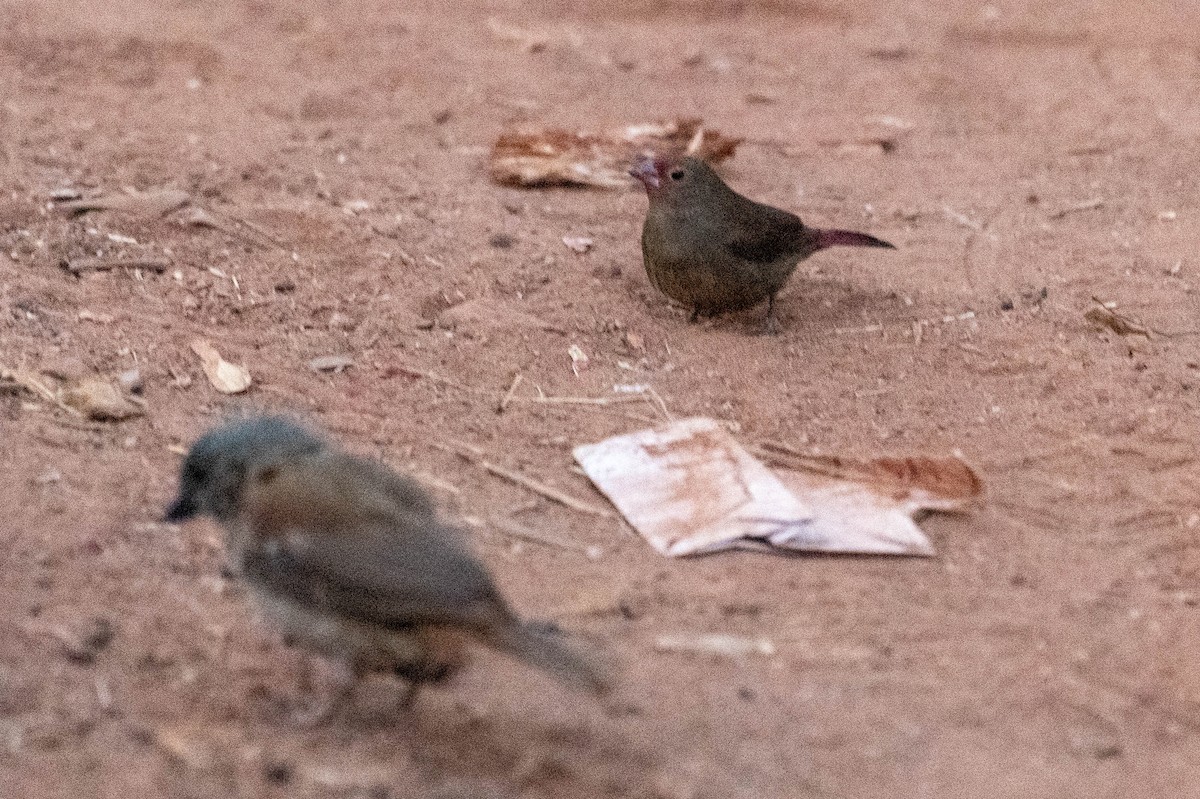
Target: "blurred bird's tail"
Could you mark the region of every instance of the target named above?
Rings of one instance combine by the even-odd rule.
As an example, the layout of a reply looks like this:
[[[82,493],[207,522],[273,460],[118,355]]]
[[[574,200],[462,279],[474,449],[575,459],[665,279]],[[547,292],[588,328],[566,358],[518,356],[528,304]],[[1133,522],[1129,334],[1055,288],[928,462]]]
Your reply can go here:
[[[828,229],[818,229],[816,233],[816,242],[819,250],[836,246],[878,247],[895,249],[894,245],[870,235],[851,231]]]
[[[486,641],[496,648],[545,671],[571,687],[586,690],[596,694],[605,694],[610,688],[610,669],[599,661],[596,655],[581,650],[550,625],[523,622],[513,619],[510,623],[492,626],[484,635]]]

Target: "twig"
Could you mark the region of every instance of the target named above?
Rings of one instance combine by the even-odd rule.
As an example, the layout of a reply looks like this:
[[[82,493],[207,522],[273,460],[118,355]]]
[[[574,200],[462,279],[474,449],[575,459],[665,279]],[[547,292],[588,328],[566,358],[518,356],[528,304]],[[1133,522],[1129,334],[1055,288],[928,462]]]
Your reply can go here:
[[[644,397],[639,395],[634,395],[607,397],[552,396],[539,395],[532,397],[513,397],[510,402],[554,405],[558,404],[567,405],[586,405],[607,406],[616,404],[646,401]]]
[[[1052,220],[1061,219],[1072,213],[1094,210],[1102,207],[1105,201],[1103,197],[1096,197],[1059,210],[1049,215],[1048,218]]]
[[[1200,330],[1169,331],[1163,331],[1150,327],[1114,310],[1115,303],[1107,303],[1092,295],[1092,301],[1099,307],[1085,313],[1085,318],[1110,329],[1119,335],[1139,335],[1149,339],[1154,335],[1162,336],[1167,338],[1182,337],[1200,334]]]
[[[881,323],[875,323],[861,327],[847,327],[835,328],[835,334],[864,333],[868,333],[883,332],[884,328]]]
[[[423,378],[434,382],[439,383],[477,394],[486,393],[478,389],[455,380],[400,363],[394,364],[390,367],[400,373],[415,377]]]
[[[507,391],[501,399],[497,407],[497,413],[503,413],[513,398],[516,390],[519,385],[524,379],[522,373],[518,372],[515,375]]]
[[[983,224],[972,219],[946,205],[943,205],[943,212],[948,218],[962,226],[978,232],[983,232]]]
[[[664,400],[652,386],[646,386],[646,392],[654,399],[663,415],[667,421],[673,421],[674,417],[669,410]]]
[[[461,489],[457,486],[441,479],[425,471],[414,472],[412,476],[419,482],[427,486],[439,489],[456,497],[461,495]]]
[[[490,526],[509,536],[550,547],[573,552],[588,553],[589,547],[575,542],[562,540],[539,532],[511,520],[493,516],[489,521]]]
[[[246,219],[226,214],[223,214],[226,218],[235,223],[241,225],[265,239],[280,248],[286,250],[290,249],[290,245],[285,240],[263,227]]]
[[[62,261],[59,266],[77,277],[84,272],[94,272],[111,271],[115,269],[124,269],[129,270],[146,269],[158,274],[165,272],[169,265],[167,261],[160,259],[147,258],[123,260],[112,258],[81,258]]]
[[[465,444],[447,445],[431,442],[432,446],[455,454],[475,464],[494,475],[506,479],[548,499],[577,511],[606,518],[613,518],[613,514],[607,510],[582,501],[543,483],[493,463],[485,458],[481,450]]]

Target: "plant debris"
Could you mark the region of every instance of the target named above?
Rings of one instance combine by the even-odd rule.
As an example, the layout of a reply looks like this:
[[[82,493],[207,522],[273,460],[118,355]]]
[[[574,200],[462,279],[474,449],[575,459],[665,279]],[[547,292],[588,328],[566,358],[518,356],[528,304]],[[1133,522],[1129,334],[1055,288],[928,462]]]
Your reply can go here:
[[[227,394],[241,393],[251,386],[251,375],[244,366],[232,364],[224,359],[211,343],[201,339],[195,339],[190,345],[193,352],[200,357],[202,368],[210,383],[217,391]]]
[[[587,253],[594,246],[594,240],[589,237],[583,236],[562,236],[562,242],[567,248],[579,254]]]
[[[171,189],[159,189],[142,193],[110,194],[58,203],[58,207],[74,214],[79,214],[91,211],[117,211],[143,216],[162,216],[180,207],[190,201],[190,195],[186,191]]]
[[[309,361],[308,365],[311,370],[315,372],[330,372],[339,373],[354,365],[354,360],[349,354],[333,354],[331,355],[319,356],[314,358]]]
[[[166,271],[169,265],[166,260],[155,258],[135,258],[131,259],[109,258],[80,258],[65,260],[59,263],[62,268],[73,275],[78,276],[86,272],[93,272],[110,271],[118,269],[133,270],[145,270],[160,274]]]
[[[1137,335],[1148,339],[1152,338],[1153,332],[1150,328],[1127,316],[1119,313],[1115,309],[1115,303],[1106,303],[1093,296],[1093,301],[1096,305],[1084,314],[1085,319],[1102,328],[1106,328],[1121,336]]]
[[[775,655],[777,650],[773,642],[766,638],[748,638],[726,634],[711,633],[707,634],[665,634],[657,637],[654,645],[655,651],[718,656],[732,658],[738,658],[750,655],[769,656]]]
[[[143,400],[136,402],[125,396],[118,388],[108,381],[98,377],[86,377],[65,387],[60,392],[60,397],[63,404],[77,411],[86,418],[98,421],[119,421],[144,414]]]

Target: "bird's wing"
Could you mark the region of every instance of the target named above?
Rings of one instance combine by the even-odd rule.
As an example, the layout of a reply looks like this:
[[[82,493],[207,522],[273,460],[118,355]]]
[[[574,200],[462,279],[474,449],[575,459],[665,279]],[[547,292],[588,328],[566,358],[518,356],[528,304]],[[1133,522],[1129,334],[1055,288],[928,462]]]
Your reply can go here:
[[[752,201],[736,194],[736,201],[730,203],[728,215],[728,239],[725,246],[734,256],[752,262],[767,263],[804,251],[807,229],[797,216],[781,209]]]
[[[480,624],[508,612],[484,568],[461,546],[451,532],[423,515],[357,525],[353,530],[309,530],[295,527],[261,539],[244,554],[245,576],[263,589],[310,607],[371,624],[399,630],[419,623]]]

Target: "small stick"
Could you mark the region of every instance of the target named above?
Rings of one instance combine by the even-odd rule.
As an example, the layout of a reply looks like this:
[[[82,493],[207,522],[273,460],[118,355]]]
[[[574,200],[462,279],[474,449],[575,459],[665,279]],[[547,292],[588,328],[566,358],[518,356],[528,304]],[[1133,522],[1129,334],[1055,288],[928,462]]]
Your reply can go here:
[[[1048,218],[1052,220],[1060,219],[1072,213],[1093,210],[1103,207],[1105,201],[1103,197],[1097,197],[1062,209],[1050,214]]]
[[[577,511],[606,518],[613,518],[613,514],[606,509],[595,506],[577,499],[550,486],[488,461],[479,449],[468,445],[451,446],[433,443],[436,448],[455,453],[466,460],[470,461],[494,475],[506,479],[548,499]]]
[[[835,334],[862,333],[874,333],[883,331],[883,325],[879,323],[875,323],[862,327],[845,327],[835,328]]]
[[[168,262],[164,260],[148,258],[127,260],[104,258],[81,258],[61,261],[60,266],[67,271],[76,276],[89,271],[95,272],[110,271],[117,269],[125,269],[129,270],[146,269],[161,275],[168,267]]]
[[[458,381],[400,363],[393,366],[393,368],[402,373],[410,376],[423,378],[435,382],[475,393],[485,393],[478,389],[464,384]]]
[[[497,413],[503,413],[513,398],[516,390],[519,385],[523,380],[523,373],[517,372],[514,377],[509,388],[500,401],[497,407]]]
[[[528,541],[552,548],[581,553],[587,553],[589,547],[570,541],[564,541],[552,536],[541,533],[511,520],[493,516],[489,521],[490,525],[499,531],[512,537]]]
[[[983,228],[982,224],[955,210],[947,205],[943,205],[943,211],[948,218],[962,226],[973,230],[977,232],[982,232]]]
[[[549,396],[543,395],[532,397],[511,397],[510,402],[526,402],[537,404],[591,405],[604,406],[625,403],[646,401],[645,397],[640,394],[606,397]]]
[[[274,244],[278,247],[286,250],[290,248],[287,242],[275,234],[263,227],[246,219],[230,215],[225,215],[232,221],[243,226]]]
[[[668,421],[674,420],[674,416],[670,412],[664,400],[652,386],[647,386],[646,391],[656,402],[665,419]]]

